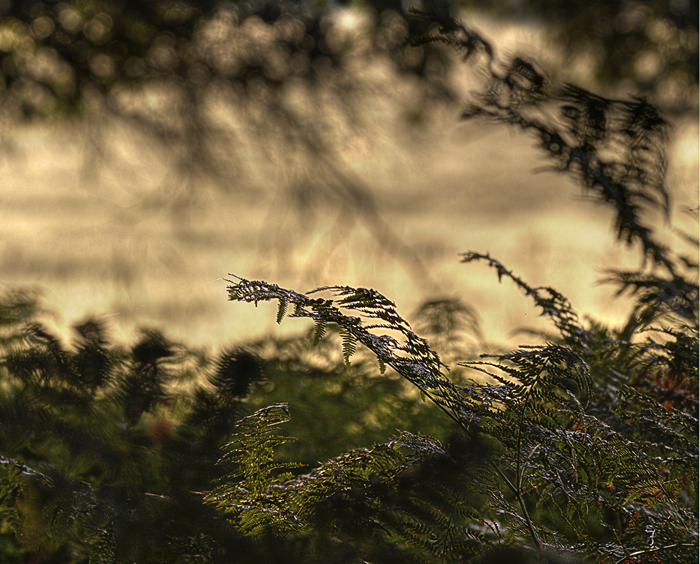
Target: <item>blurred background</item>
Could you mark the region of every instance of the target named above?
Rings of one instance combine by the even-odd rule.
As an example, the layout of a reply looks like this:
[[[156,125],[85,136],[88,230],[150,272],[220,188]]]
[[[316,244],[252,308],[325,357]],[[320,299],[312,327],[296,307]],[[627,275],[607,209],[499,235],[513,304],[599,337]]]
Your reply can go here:
[[[565,177],[537,170],[547,164],[531,137],[514,130],[460,119],[460,110],[480,76],[468,65],[439,45],[408,46],[406,36],[423,31],[408,11],[413,7],[449,10],[494,45],[497,57],[524,56],[559,83],[572,82],[603,95],[624,98],[641,95],[659,107],[671,124],[667,180],[673,198],[671,222],[650,218],[671,244],[679,244],[677,230],[696,234],[698,197],[698,4],[687,0],[632,1],[504,0],[423,4],[396,0],[340,1],[48,1],[0,2],[0,291],[32,287],[56,314],[49,320],[63,331],[88,315],[106,320],[115,339],[129,340],[136,326],[152,325],[191,345],[215,347],[269,333],[301,330],[301,322],[288,321],[277,329],[273,309],[226,302],[227,273],[272,282],[301,291],[329,284],[373,287],[392,299],[407,318],[425,301],[457,297],[478,313],[486,340],[519,344],[526,339],[511,332],[521,326],[538,326],[537,312],[517,290],[483,266],[458,262],[461,251],[489,252],[533,286],[549,285],[566,294],[580,313],[611,321],[621,321],[629,310],[623,299],[612,299],[613,288],[596,285],[606,267],[637,266],[638,254],[614,243],[609,212],[580,198],[580,189]]]

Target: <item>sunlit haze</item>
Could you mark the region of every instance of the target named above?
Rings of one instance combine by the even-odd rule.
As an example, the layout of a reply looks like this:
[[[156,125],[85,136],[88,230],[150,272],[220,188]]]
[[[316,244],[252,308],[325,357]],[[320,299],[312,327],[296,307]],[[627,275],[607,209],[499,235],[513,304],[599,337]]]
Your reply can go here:
[[[190,199],[168,186],[179,185],[177,155],[167,155],[133,131],[115,127],[96,142],[91,124],[55,122],[7,128],[1,166],[0,280],[3,289],[35,287],[59,317],[47,319],[66,335],[71,324],[92,315],[106,320],[113,339],[131,341],[137,326],[157,326],[172,338],[192,345],[218,347],[231,341],[306,329],[308,325],[292,319],[276,326],[273,307],[227,302],[226,288],[228,273],[251,279],[264,279],[302,292],[327,284],[373,287],[391,299],[408,319],[424,299],[457,296],[477,310],[489,341],[517,344],[528,338],[511,333],[520,327],[543,326],[533,305],[506,280],[499,284],[495,272],[480,264],[460,264],[460,252],[488,252],[534,286],[551,286],[566,294],[579,313],[618,323],[628,312],[628,302],[614,298],[614,287],[597,285],[606,268],[638,265],[639,253],[615,243],[610,212],[581,198],[581,189],[564,176],[538,170],[547,164],[532,138],[517,131],[459,120],[459,104],[425,111],[423,124],[406,127],[395,100],[411,100],[411,85],[386,76],[380,63],[367,69],[371,79],[358,131],[338,119],[337,136],[345,136],[345,172],[371,191],[387,231],[384,235],[352,212],[321,201],[305,209],[303,188],[290,194],[289,187],[306,182],[305,172],[262,160],[259,147],[240,147],[252,171],[235,190],[216,189],[207,178],[188,178]],[[698,178],[698,116],[675,118],[670,141],[668,181],[673,200],[672,225],[657,221],[667,241],[673,242],[673,227],[697,234]],[[545,55],[546,38],[534,21],[500,26],[482,16],[473,25],[508,52],[527,50],[544,65],[558,63]],[[235,130],[245,127],[211,100],[211,110]],[[309,104],[308,92],[290,83],[290,103]],[[350,34],[362,19],[346,12],[341,29]],[[576,67],[568,80],[581,79],[584,69]],[[153,104],[169,93],[151,93]]]

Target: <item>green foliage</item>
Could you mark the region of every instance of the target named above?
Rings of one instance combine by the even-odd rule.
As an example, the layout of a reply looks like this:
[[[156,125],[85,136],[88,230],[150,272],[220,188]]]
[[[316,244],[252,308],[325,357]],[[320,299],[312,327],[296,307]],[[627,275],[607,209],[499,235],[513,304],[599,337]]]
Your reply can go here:
[[[483,463],[471,478],[471,487],[460,491],[458,479],[443,486],[442,498],[453,501],[453,507],[462,509],[460,493],[478,491],[474,475],[492,474],[484,482],[493,484],[488,500],[459,514],[480,523],[487,518],[495,531],[508,530],[507,541],[516,542],[529,535],[536,546],[577,552],[603,559],[622,559],[632,552],[663,553],[662,560],[690,561],[697,546],[697,501],[693,501],[697,476],[697,370],[690,362],[697,353],[697,337],[686,340],[683,356],[690,355],[682,380],[694,390],[695,415],[662,404],[663,396],[645,394],[638,388],[660,361],[649,344],[633,345],[579,327],[568,302],[560,294],[534,289],[501,267],[498,272],[514,279],[558,325],[562,344],[529,347],[488,360],[467,362],[462,365],[487,373],[495,384],[454,385],[444,376],[439,358],[423,349],[426,343],[414,335],[383,295],[362,289],[330,288],[339,299],[319,300],[270,284],[240,280],[228,289],[233,298],[247,301],[281,299],[295,305],[294,316],[337,324],[424,393],[465,431],[472,440],[487,441],[489,447],[482,450]],[[463,533],[451,544],[450,517],[440,511],[440,503],[432,499],[430,515],[422,515],[418,505],[411,508],[414,523],[394,533],[431,552],[436,557],[479,550],[463,544]],[[386,334],[374,335],[370,329],[393,329],[406,336],[403,344]],[[371,322],[365,325],[360,318],[343,313],[341,308],[358,309],[358,303]],[[642,373],[619,386],[618,378],[633,366],[639,366]],[[295,478],[295,488],[314,488],[311,475]],[[381,515],[384,529],[393,524],[398,517]],[[337,487],[351,487],[351,482],[344,483],[336,476]],[[376,318],[389,320],[388,325],[371,323]],[[601,367],[605,370],[591,374],[589,366]]]
[[[422,401],[417,390],[392,370],[378,371],[376,358],[359,347],[348,368],[342,353],[342,342],[338,330],[331,325],[325,338],[312,346],[314,331],[286,338],[267,338],[250,345],[250,350],[264,358],[264,380],[253,389],[245,402],[254,409],[289,400],[293,401],[294,417],[279,430],[285,435],[299,438],[297,442],[281,445],[277,452],[280,460],[299,461],[313,467],[352,448],[366,447],[383,442],[398,429],[427,434],[444,440],[451,432],[450,423],[442,418],[433,404]]]
[[[76,339],[67,347],[33,316],[41,309],[36,298],[10,294],[1,301],[4,345],[0,370],[4,394],[0,403],[0,428],[2,491],[0,533],[3,561],[110,562],[152,562],[195,561],[212,551],[232,550],[232,545],[245,552],[245,545],[229,534],[215,542],[223,527],[215,513],[204,506],[196,493],[221,475],[215,463],[242,411],[239,403],[260,373],[253,356],[243,351],[226,351],[217,359],[210,359],[169,341],[157,331],[146,330],[130,348],[109,344],[104,325],[91,319],[76,326]],[[204,377],[211,370],[210,382],[200,381],[193,387],[189,382],[193,376]]]
[[[286,404],[275,404],[257,411],[253,414],[238,421],[236,425],[238,432],[234,441],[226,446],[226,454],[218,463],[232,463],[236,469],[222,478],[223,484],[203,497],[205,501],[223,509],[245,533],[256,535],[273,526],[276,533],[288,533],[295,529],[294,517],[285,502],[276,491],[275,485],[290,479],[291,473],[278,473],[282,469],[290,469],[300,466],[295,464],[275,462],[273,458],[274,448],[290,440],[272,433],[274,427],[289,420],[289,410]]]

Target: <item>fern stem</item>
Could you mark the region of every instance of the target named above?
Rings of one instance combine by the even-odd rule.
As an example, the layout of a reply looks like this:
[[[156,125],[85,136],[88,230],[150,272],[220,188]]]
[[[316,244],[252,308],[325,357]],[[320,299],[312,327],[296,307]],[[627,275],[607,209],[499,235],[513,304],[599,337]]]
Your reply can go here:
[[[521,469],[522,433],[526,407],[527,402],[532,391],[533,387],[531,386],[524,398],[522,403],[522,407],[520,413],[520,421],[518,427],[518,434],[516,448],[516,482],[517,492],[515,492],[520,506],[527,523],[530,534],[537,548],[541,550],[542,546],[541,540],[538,537],[521,493],[524,470]],[[544,363],[540,368],[535,379],[536,381],[542,373],[549,362],[547,358]]]
[[[535,530],[534,525],[520,491],[519,487],[516,487],[501,468],[488,453],[485,453],[485,459],[498,476],[502,479],[508,488],[516,497],[520,506],[531,537],[537,549],[541,550],[543,546],[541,541]],[[442,405],[433,398],[429,392],[420,386],[414,383],[429,399],[472,438],[475,439],[474,432],[465,425],[463,421],[459,419]],[[518,465],[520,455],[518,451]]]
[[[695,547],[696,545],[689,543],[674,543],[676,544],[667,545],[662,547],[658,547],[640,550],[629,554],[624,556],[613,563],[615,564],[621,564],[630,558],[641,555],[670,549],[678,547]]]

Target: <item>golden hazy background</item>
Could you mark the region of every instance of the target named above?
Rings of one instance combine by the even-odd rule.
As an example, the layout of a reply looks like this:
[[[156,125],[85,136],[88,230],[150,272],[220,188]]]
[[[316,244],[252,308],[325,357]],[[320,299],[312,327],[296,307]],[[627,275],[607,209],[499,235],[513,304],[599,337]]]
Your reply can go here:
[[[393,75],[380,62],[364,62],[357,72],[365,81],[356,93],[353,126],[337,120],[343,151],[330,174],[339,171],[371,198],[372,220],[343,204],[343,199],[315,198],[307,189],[313,178],[296,149],[265,139],[245,136],[248,124],[221,113],[221,121],[248,142],[231,160],[244,160],[249,173],[238,182],[232,169],[227,189],[219,189],[209,177],[189,174],[181,152],[155,145],[136,128],[95,126],[90,119],[46,121],[5,127],[0,174],[0,280],[3,289],[34,287],[56,314],[46,318],[67,336],[70,324],[90,316],[106,320],[113,339],[130,341],[137,326],[157,326],[172,338],[192,345],[216,347],[266,334],[302,330],[304,322],[289,320],[277,328],[272,306],[228,303],[225,288],[228,273],[272,282],[301,291],[330,284],[372,287],[391,298],[407,319],[424,300],[456,296],[476,309],[488,340],[518,344],[528,339],[511,333],[523,325],[543,327],[532,304],[505,280],[500,285],[494,272],[479,264],[459,264],[459,252],[488,252],[534,286],[552,286],[566,295],[580,313],[615,322],[629,312],[625,299],[613,299],[614,288],[597,284],[606,268],[637,266],[639,253],[614,242],[611,212],[582,198],[580,188],[564,176],[536,170],[547,164],[531,137],[509,128],[461,121],[459,102],[421,109],[420,122],[406,126],[405,109],[414,92],[410,79]],[[672,116],[667,183],[673,197],[672,226],[660,218],[650,218],[670,243],[679,244],[673,228],[696,234],[698,195],[698,114]],[[520,52],[556,69],[560,64],[538,22],[505,22],[472,13],[470,23],[505,53]],[[309,104],[309,111],[333,112],[333,100],[324,103],[322,93],[318,99],[299,95],[299,104]],[[587,69],[584,62],[569,69],[563,80],[585,81]],[[471,77],[462,65],[451,78],[467,94]],[[144,94],[140,102],[160,104],[164,93]],[[348,29],[359,24],[360,16],[346,12]]]

